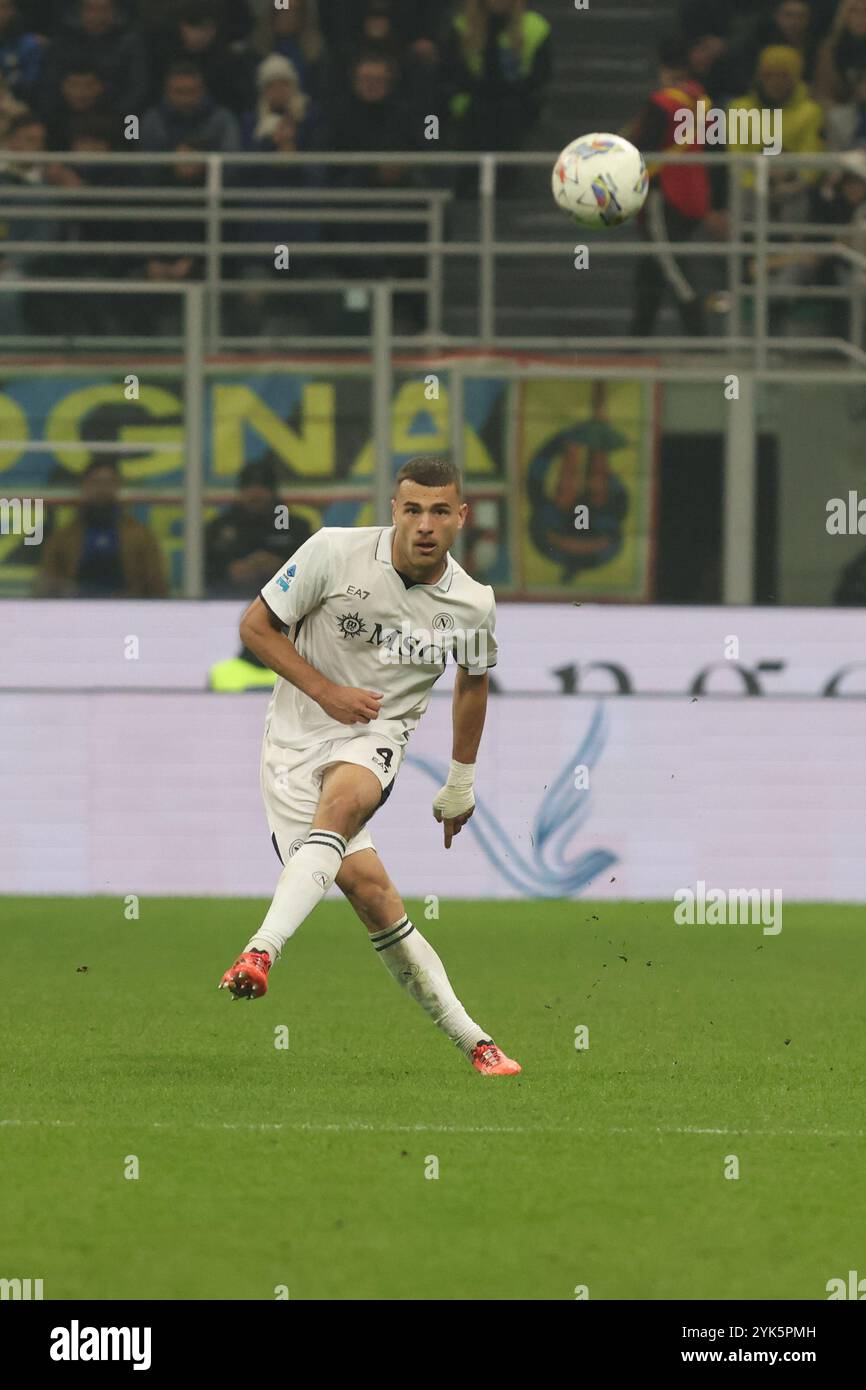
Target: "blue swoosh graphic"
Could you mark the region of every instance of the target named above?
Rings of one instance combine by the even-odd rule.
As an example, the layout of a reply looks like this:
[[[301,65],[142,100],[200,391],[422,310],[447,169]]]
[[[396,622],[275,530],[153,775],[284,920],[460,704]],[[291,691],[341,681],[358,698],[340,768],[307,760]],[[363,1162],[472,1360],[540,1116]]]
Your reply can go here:
[[[599,761],[607,739],[607,717],[603,702],[598,701],[578,749],[559,774],[542,801],[533,825],[531,860],[514,844],[496,816],[482,803],[477,803],[467,828],[476,837],[489,860],[503,877],[525,895],[533,897],[563,897],[577,894],[606,869],[617,863],[619,859],[609,850],[597,848],[569,857],[568,848],[576,832],[583,826],[591,810],[590,789],[579,790],[574,787],[574,766],[585,765],[589,770]],[[438,787],[447,780],[447,767],[421,757],[407,754],[407,761],[431,777]]]

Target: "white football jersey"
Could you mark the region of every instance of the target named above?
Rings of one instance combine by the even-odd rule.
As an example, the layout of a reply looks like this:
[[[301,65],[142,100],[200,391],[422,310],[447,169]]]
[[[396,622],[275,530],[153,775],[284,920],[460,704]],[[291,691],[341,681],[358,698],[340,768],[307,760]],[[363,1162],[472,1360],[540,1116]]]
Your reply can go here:
[[[329,717],[316,702],[285,680],[277,678],[265,723],[270,741],[288,747],[305,747],[320,741],[379,732],[404,746],[427,706],[434,683],[444,672],[449,650],[462,667],[478,675],[496,664],[495,599],[492,588],[474,581],[449,554],[444,574],[436,584],[412,583],[408,588],[392,564],[391,553],[395,527],[323,528],[307,540],[261,591],[262,599],[287,630],[300,655],[333,683],[383,692],[379,717],[368,724],[345,725]]]

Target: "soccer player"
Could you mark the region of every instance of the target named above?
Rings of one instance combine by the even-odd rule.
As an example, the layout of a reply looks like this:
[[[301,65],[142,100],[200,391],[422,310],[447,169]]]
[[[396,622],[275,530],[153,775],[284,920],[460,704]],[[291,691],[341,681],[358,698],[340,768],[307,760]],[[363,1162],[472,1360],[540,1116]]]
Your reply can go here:
[[[485,720],[490,668],[496,663],[495,601],[492,589],[473,580],[449,554],[467,513],[458,471],[444,459],[424,457],[408,461],[396,475],[391,527],[324,528],[306,540],[248,608],[239,627],[242,643],[279,677],[266,714],[260,781],[273,843],[284,867],[264,922],[219,984],[237,998],[258,998],[266,992],[269,971],[290,938],[335,881],[359,916],[382,963],[483,1075],[516,1075],[521,1069],[468,1014],[456,996],[438,955],[414,926],[373,845],[366,823],[391,793],[409,739],[452,650],[458,663],[453,700],[453,744],[449,778],[433,800],[433,816],[443,824],[446,850],[473,812],[475,761]]]

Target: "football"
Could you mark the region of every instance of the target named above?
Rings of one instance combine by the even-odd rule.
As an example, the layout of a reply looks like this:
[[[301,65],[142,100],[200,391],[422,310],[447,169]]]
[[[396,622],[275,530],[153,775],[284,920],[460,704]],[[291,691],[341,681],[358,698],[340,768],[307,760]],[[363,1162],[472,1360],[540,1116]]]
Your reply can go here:
[[[621,225],[637,215],[646,200],[649,179],[643,157],[636,147],[620,136],[606,133],[592,133],[580,137],[569,143],[557,158],[552,175],[552,189],[555,200],[581,227],[600,229]]]

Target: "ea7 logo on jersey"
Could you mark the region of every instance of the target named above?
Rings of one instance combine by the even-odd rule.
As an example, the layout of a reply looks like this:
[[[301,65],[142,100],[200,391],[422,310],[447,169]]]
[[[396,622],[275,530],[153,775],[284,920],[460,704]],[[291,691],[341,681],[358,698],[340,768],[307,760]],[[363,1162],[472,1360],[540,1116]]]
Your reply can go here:
[[[349,584],[347,591],[347,596],[353,596],[362,599],[368,599],[370,591],[364,590]]]
[[[292,564],[287,569],[284,574],[278,577],[277,584],[283,592],[288,592],[297,569],[296,565]]]

